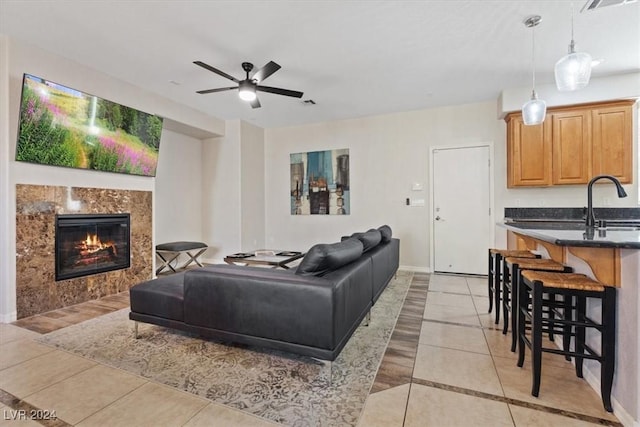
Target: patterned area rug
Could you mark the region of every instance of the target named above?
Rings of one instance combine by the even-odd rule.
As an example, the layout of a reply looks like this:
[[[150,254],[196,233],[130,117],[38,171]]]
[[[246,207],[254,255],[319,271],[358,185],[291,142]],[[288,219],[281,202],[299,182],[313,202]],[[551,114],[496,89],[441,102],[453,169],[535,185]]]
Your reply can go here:
[[[140,324],[140,339],[133,338],[133,322],[128,319],[128,308],[44,335],[38,341],[197,395],[222,404],[280,423],[293,426],[343,426],[356,425],[412,280],[413,273],[399,271],[372,309],[370,326],[360,325],[333,364],[331,380],[329,366],[314,359],[282,352],[248,346],[226,345],[217,341],[201,339],[181,332],[153,325]]]

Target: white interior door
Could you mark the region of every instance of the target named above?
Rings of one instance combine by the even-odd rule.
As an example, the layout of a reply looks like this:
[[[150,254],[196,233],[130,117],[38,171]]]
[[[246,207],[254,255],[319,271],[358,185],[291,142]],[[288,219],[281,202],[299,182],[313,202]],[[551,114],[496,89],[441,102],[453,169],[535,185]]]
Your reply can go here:
[[[432,154],[433,168],[433,207],[432,218],[434,265],[434,271],[439,272],[471,274],[487,274],[487,252],[491,237],[491,198],[490,155],[489,146],[434,149]]]

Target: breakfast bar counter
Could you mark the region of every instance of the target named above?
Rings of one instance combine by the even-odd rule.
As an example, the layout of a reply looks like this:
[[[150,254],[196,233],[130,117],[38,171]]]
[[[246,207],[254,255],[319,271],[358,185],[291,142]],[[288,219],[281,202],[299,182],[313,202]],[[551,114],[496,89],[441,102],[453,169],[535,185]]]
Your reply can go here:
[[[622,421],[624,425],[635,425],[640,419],[640,242],[640,224],[626,224],[622,226],[610,226],[602,228],[586,228],[584,222],[561,221],[540,221],[498,222],[497,227],[507,230],[507,249],[526,249],[540,252],[542,256],[572,267],[574,272],[584,274],[608,286],[617,287],[618,298],[616,318],[618,327],[616,337],[617,343],[614,384],[612,393],[614,412]],[[599,390],[600,366],[596,363],[586,363],[585,377],[594,389]],[[599,316],[600,307],[594,305],[587,308],[589,315]]]
[[[595,278],[606,285],[620,287],[621,279],[620,250],[625,249],[640,250],[640,226],[619,226],[604,228],[590,228],[581,223],[560,221],[556,222],[537,222],[503,222],[498,224],[508,230],[507,237],[507,248],[512,249],[519,249],[538,250],[543,248],[554,261],[566,264],[571,256],[575,257],[585,262],[590,268]]]
[[[640,224],[636,226],[614,226],[599,228],[588,228],[583,224],[565,221],[551,222],[506,222],[501,224],[510,231],[561,246],[571,246],[605,248],[621,248],[640,249]]]

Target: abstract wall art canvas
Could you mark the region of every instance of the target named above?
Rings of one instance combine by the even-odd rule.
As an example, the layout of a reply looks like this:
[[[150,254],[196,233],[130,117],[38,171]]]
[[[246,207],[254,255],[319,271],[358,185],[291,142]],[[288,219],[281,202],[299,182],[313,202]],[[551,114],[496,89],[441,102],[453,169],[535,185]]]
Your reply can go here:
[[[28,74],[24,74],[22,92],[18,138],[16,149],[16,161],[147,176],[155,176],[163,122],[163,118],[122,105]]]
[[[290,194],[291,198],[290,209],[292,215],[313,215],[317,214],[332,215],[349,215],[350,213],[349,149],[336,149],[332,150],[290,154]]]

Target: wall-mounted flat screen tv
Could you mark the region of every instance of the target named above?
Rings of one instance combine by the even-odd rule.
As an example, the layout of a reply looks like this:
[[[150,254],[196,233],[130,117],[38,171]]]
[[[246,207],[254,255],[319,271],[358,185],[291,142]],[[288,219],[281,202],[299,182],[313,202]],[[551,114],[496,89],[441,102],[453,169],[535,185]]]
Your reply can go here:
[[[23,80],[18,137],[15,160],[41,164],[147,176],[155,176],[163,121],[161,117],[145,113],[26,73]]]

